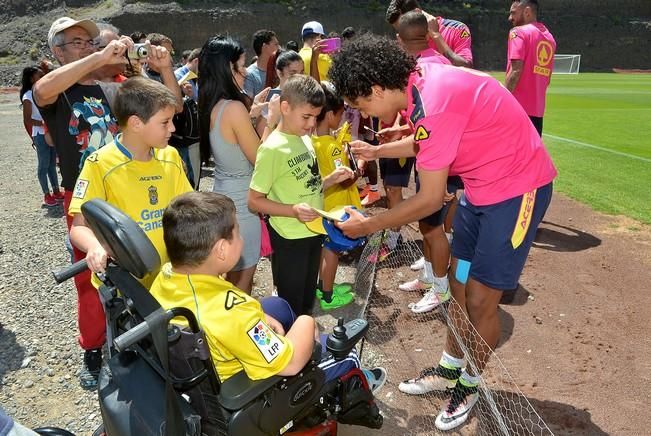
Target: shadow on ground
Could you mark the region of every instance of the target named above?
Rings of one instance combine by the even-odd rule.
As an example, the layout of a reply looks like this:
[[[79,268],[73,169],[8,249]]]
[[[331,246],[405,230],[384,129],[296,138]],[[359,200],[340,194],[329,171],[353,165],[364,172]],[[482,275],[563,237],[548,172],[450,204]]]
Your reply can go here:
[[[601,239],[581,230],[547,221],[543,221],[537,232],[533,246],[537,248],[558,252],[576,252],[585,250],[599,246],[601,243]]]
[[[25,355],[25,349],[17,342],[15,333],[0,324],[0,384],[2,384],[5,376],[10,372],[20,369]]]

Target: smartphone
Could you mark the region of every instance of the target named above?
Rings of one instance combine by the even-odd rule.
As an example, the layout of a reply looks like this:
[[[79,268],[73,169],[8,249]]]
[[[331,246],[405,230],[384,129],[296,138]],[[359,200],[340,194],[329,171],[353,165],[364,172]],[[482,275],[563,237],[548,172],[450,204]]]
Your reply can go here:
[[[281,90],[277,88],[273,88],[275,89],[272,89],[268,92],[266,100],[267,102],[271,100],[274,95],[279,95],[281,94]]]
[[[340,49],[341,47],[341,39],[337,37],[333,38],[330,38],[321,40],[320,43],[324,45],[321,51],[323,53],[331,53],[336,51]]]
[[[371,132],[376,135],[380,134],[378,133],[380,132],[376,131],[370,127],[366,125],[364,125],[363,128]]]
[[[344,144],[349,161],[351,170],[356,173],[358,172],[358,168],[356,160],[352,152],[348,143]]]

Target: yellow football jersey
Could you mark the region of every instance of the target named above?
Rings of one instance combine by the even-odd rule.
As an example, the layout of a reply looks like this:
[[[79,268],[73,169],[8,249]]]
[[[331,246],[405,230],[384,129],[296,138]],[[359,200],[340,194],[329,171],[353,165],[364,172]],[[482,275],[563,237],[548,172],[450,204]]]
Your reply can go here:
[[[184,171],[182,162],[177,150],[170,146],[162,149],[152,149],[152,158],[146,162],[133,160],[129,151],[117,140],[89,155],[77,180],[69,209],[69,215],[80,214],[82,204],[94,198],[102,199],[115,206],[137,222],[152,242],[159,254],[162,264],[169,261],[163,238],[162,218],[164,210],[174,197],[192,190]],[[148,288],[159,271],[154,271],[140,281]],[[99,283],[94,279],[95,285]]]
[[[204,331],[210,348],[212,359],[219,377],[222,382],[244,369],[251,380],[265,379],[277,374],[289,364],[293,355],[293,345],[283,337],[278,335],[266,324],[265,315],[259,302],[222,278],[216,276],[193,274],[180,274],[173,271],[172,266],[168,262],[162,269],[152,286],[150,292],[166,310],[175,307],[185,307],[193,312]]]
[[[312,138],[321,177],[326,177],[336,169],[342,166],[350,167],[350,162],[348,157],[341,142],[329,135],[326,135]],[[339,207],[351,205],[356,207],[361,210],[362,208],[356,184],[352,183],[349,187],[345,187],[340,184],[334,184],[324,191],[324,210],[329,211]]]

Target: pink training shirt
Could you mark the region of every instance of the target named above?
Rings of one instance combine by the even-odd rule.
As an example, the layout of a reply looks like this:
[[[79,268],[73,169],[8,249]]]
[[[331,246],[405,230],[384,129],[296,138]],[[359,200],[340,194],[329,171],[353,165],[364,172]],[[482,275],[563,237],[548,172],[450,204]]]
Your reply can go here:
[[[545,109],[546,90],[550,82],[554,64],[554,55],[556,51],[556,43],[552,35],[543,23],[534,22],[529,24],[513,28],[509,33],[507,69],[507,75],[511,70],[511,63],[514,59],[523,61],[523,71],[513,93],[528,115],[538,117],[543,117]]]
[[[414,127],[414,138],[418,144],[417,165],[419,170],[438,170],[449,167],[449,175],[459,175],[465,184],[466,196],[471,203],[478,206],[494,204],[521,195],[551,182],[557,174],[551,159],[533,125],[520,105],[507,90],[494,78],[475,70],[431,63],[423,63],[410,76],[407,87],[408,103],[407,113],[409,121]]]
[[[419,65],[424,62],[429,62],[441,64],[451,65],[451,63],[446,57],[442,55],[434,49],[430,48],[420,51],[416,57],[418,66]]]
[[[462,57],[470,62],[473,62],[473,57],[471,48],[472,44],[472,40],[469,28],[463,23],[459,21],[450,19],[445,19],[441,17],[436,17],[439,25],[439,32],[443,39],[453,52]],[[429,47],[437,51],[436,44],[431,40],[429,40]]]

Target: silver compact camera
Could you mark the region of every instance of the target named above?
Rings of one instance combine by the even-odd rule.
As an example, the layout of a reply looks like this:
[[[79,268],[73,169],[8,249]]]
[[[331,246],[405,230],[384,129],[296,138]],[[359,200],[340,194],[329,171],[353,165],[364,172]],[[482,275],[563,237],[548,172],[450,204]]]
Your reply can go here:
[[[138,43],[134,44],[133,48],[128,50],[127,53],[127,57],[130,59],[139,59],[146,58],[148,55],[148,50],[145,43]]]

